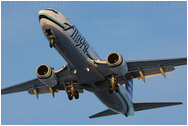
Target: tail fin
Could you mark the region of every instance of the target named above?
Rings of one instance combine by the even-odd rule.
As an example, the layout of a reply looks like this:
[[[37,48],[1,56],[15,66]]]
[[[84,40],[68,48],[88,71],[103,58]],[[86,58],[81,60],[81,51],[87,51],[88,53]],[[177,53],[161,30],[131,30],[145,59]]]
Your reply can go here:
[[[150,109],[158,108],[163,107],[176,105],[183,104],[182,102],[155,102],[153,103],[133,103],[134,109],[136,111],[140,111]]]

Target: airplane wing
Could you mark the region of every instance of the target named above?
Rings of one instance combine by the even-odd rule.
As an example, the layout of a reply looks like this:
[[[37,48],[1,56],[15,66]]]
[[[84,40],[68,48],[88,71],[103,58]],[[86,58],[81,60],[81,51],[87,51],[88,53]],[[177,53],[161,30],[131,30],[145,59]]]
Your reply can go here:
[[[168,73],[173,71],[174,69],[175,71],[174,66],[186,65],[187,63],[187,58],[176,58],[172,59],[165,59],[149,60],[132,61],[128,61],[126,62],[128,66],[128,73],[126,75],[127,79],[129,80],[134,78],[143,79],[144,83],[145,82],[145,78],[148,77],[159,75],[163,74],[162,75],[166,78],[165,73]]]
[[[34,93],[37,97],[38,99],[38,94],[51,93],[49,87],[46,85],[42,83],[36,78],[37,79],[35,79],[25,82],[15,85],[2,89],[1,92],[2,95],[5,94],[20,92],[24,91],[28,91],[28,93],[33,95]],[[76,80],[75,76],[71,74],[71,73],[67,67],[67,66],[65,67],[60,69],[56,71],[55,72],[57,76],[59,83],[63,81],[76,81]],[[64,90],[64,86],[61,84],[57,84],[54,88],[53,86],[53,91],[56,92],[57,92],[57,88],[58,89]],[[36,92],[37,90],[37,96],[36,94],[35,90]]]
[[[166,73],[168,73],[173,71],[174,70],[175,70],[174,66],[186,65],[187,63],[187,58],[176,58],[172,59],[164,59],[150,60],[146,60],[130,61],[126,61],[128,68],[128,73],[125,74],[126,79],[129,80],[136,78],[141,79],[145,82],[145,78],[154,76],[158,75],[162,75],[161,74],[166,78],[165,72]],[[94,61],[99,67],[101,69],[109,69],[109,67],[107,65],[106,61]],[[124,84],[124,78],[121,77],[123,76],[119,76],[117,80],[118,80],[119,84]],[[109,71],[109,73],[107,72],[109,75],[110,73]]]
[[[128,69],[128,73],[124,76],[126,76],[128,80],[134,78],[143,79],[145,83],[145,78],[148,77],[155,76],[161,74],[165,77],[165,73],[171,72],[174,70],[174,66],[184,65],[187,64],[187,58],[178,58],[174,59],[170,59],[152,60],[132,61],[127,61]],[[48,90],[46,85],[42,83],[37,79],[34,79],[23,83],[6,88],[1,90],[1,94],[6,94],[18,92],[26,91],[28,90],[30,94],[34,94],[29,90],[34,89],[38,89],[40,93],[46,93],[46,92],[50,93]],[[60,82],[64,81],[68,81],[72,80],[73,81],[77,81],[75,75],[71,74],[66,65],[66,67],[60,69],[56,71],[55,72],[59,81]],[[54,89],[60,88],[60,89],[64,90],[62,86],[61,87],[57,87],[61,85],[57,85]],[[106,66],[106,64],[104,63],[102,64]],[[99,64],[101,64],[100,62]]]
[[[2,96],[4,94],[14,93],[19,92],[26,91],[32,88],[37,87],[37,88],[41,87],[45,87],[46,85],[41,83],[38,79],[35,79],[25,82],[15,85],[2,89],[1,92]]]
[[[126,62],[128,66],[128,71],[131,71],[138,70],[138,66],[141,69],[155,68],[160,66],[175,66],[186,65],[187,63],[187,58],[174,58],[172,59],[164,59],[150,60],[146,60],[130,61],[126,61]]]

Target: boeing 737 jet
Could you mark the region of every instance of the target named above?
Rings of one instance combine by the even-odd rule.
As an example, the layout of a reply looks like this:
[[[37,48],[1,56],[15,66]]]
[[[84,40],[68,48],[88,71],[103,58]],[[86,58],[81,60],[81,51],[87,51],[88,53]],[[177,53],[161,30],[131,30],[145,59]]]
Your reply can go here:
[[[142,79],[145,83],[145,78],[160,75],[164,76],[166,78],[165,74],[173,71],[175,66],[183,65],[187,65],[187,58],[161,59],[152,60],[126,61],[119,53],[115,52],[110,53],[107,57],[106,60],[102,60],[96,52],[92,48],[85,38],[79,31],[64,15],[57,11],[52,9],[47,9],[39,11],[39,19],[42,30],[49,41],[50,48],[55,48],[64,59],[66,60],[67,64],[66,66],[56,71],[51,67],[45,64],[40,65],[36,70],[36,74],[37,78],[32,80],[15,85],[1,90],[1,95],[6,94],[25,91],[28,91],[29,94],[34,95],[38,98],[39,94],[51,93],[54,98],[54,94],[61,90],[65,91],[69,100],[75,99],[79,99],[79,94],[84,92],[84,90],[94,93],[97,98],[104,104],[108,107],[108,109],[89,117],[92,118],[107,116],[117,114],[122,114],[126,116],[133,116],[135,111],[139,111],[156,108],[162,107],[183,104],[180,102],[170,102],[138,103],[133,103],[133,79]]]

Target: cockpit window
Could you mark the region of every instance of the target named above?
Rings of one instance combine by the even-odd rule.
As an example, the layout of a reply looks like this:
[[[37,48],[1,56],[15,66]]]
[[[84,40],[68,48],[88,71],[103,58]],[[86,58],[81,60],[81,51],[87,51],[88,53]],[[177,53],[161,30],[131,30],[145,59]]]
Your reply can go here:
[[[52,9],[44,9],[47,10],[52,11],[57,14],[58,14],[58,12]]]

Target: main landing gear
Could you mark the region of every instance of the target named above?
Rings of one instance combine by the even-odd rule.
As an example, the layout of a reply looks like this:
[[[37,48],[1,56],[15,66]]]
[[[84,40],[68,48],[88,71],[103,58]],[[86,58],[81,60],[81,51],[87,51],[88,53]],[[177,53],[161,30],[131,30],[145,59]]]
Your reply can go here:
[[[74,96],[76,100],[77,99],[79,98],[79,94],[77,90],[75,90],[75,87],[72,81],[69,82],[71,83],[67,86],[65,88],[66,91],[68,96],[68,99],[71,100],[73,99]]]
[[[116,80],[114,76],[112,76],[110,80],[111,85],[108,87],[109,93],[112,94],[113,92],[114,89],[116,91],[114,92],[119,92],[119,85],[117,84],[115,84],[115,80]]]

